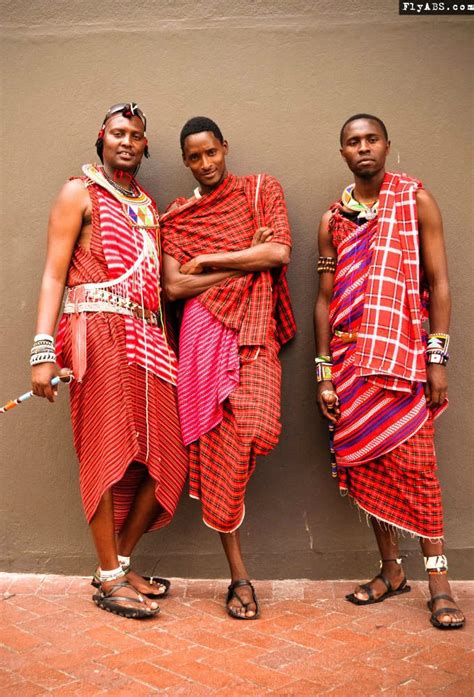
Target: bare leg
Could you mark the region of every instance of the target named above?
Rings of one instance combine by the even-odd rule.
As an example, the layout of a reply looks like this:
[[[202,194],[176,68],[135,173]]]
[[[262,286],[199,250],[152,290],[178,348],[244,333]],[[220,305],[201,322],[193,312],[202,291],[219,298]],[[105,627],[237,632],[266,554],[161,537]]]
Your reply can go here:
[[[111,491],[107,490],[103,495],[92,519],[90,525],[91,532],[101,568],[105,570],[110,570],[119,567],[115,537],[113,509],[113,500]]]
[[[398,564],[394,561],[383,561],[386,560],[396,560],[399,556],[399,552],[398,541],[390,530],[383,528],[377,520],[372,517],[372,524],[380,553],[380,557],[382,561],[382,567],[381,571],[391,583],[393,589],[397,589],[403,580],[404,574],[401,564]],[[376,578],[369,582],[373,592],[374,599],[378,598],[386,592],[387,588],[381,579]],[[353,594],[360,600],[367,600],[368,596],[367,592],[357,586]]]
[[[124,556],[130,556],[139,540],[149,527],[158,514],[161,508],[155,496],[155,482],[153,478],[147,475],[137,492],[130,511],[120,532],[117,539],[118,553]]]
[[[130,557],[139,540],[149,527],[162,508],[155,497],[155,480],[148,474],[136,494],[130,511],[117,539],[118,554]],[[151,584],[143,579],[139,574],[131,570],[127,575],[127,580],[142,593],[155,593],[159,595],[165,592],[166,588],[162,584],[156,583]]]
[[[443,573],[431,573],[428,575],[429,581],[429,589],[432,597],[440,593],[447,594],[452,596],[447,574]],[[424,556],[436,556],[444,554],[444,547],[442,541],[434,542],[426,540],[419,540]],[[443,614],[438,617],[438,620],[443,623],[448,623],[462,621],[465,617],[459,608],[456,612]],[[432,610],[435,611],[442,607],[457,607],[457,604],[446,600],[446,599],[435,600]]]
[[[114,529],[113,500],[111,490],[107,490],[103,495],[100,501],[96,511],[90,523],[90,527],[100,566],[104,570],[111,570],[119,567]],[[116,594],[127,597],[136,598],[138,594],[131,588],[121,588]],[[122,580],[125,580],[125,575],[124,578],[109,582],[102,583],[101,586],[104,591],[110,590],[113,586]],[[158,607],[157,602],[149,602],[145,600],[147,606],[154,609]]]
[[[219,533],[221,540],[229,565],[232,583],[233,581],[249,578],[242,556],[240,544],[240,534],[238,530],[232,533]],[[244,586],[237,589],[239,595],[245,603],[251,603],[247,607],[247,612],[237,598],[233,598],[228,605],[237,613],[243,616],[252,617],[256,614],[256,607],[253,601],[252,590],[248,587]]]

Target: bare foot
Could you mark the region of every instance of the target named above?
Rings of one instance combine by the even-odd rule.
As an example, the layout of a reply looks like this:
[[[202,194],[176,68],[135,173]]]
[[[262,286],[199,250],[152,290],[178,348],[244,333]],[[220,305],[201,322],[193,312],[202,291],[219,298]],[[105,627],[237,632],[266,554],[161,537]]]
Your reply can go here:
[[[227,608],[231,610],[231,614],[244,618],[248,618],[250,619],[256,616],[257,612],[257,606],[254,599],[252,587],[248,585],[237,586],[233,591],[232,596],[227,602]]]
[[[128,602],[125,600],[117,600],[116,603],[121,607],[133,609],[137,609],[137,600],[153,615],[159,607],[157,602],[149,600],[143,595],[133,586],[127,582],[124,575],[124,577],[113,581],[103,582],[100,585],[101,590],[105,592],[112,590],[116,585],[126,583],[115,589],[114,589],[110,597],[130,598],[132,602]]]
[[[441,623],[446,625],[464,623],[466,618],[455,602],[445,598],[441,598],[430,603],[430,609],[432,613],[444,607],[454,608],[453,610],[439,615],[436,619]],[[452,599],[452,593],[448,579],[447,574],[429,574],[429,589],[432,598],[439,594],[444,594],[449,595]]]
[[[402,565],[395,562],[383,562],[381,572],[387,579],[390,583],[393,590],[397,590],[400,586],[405,578]],[[374,600],[377,600],[387,592],[387,586],[381,578],[377,577],[368,582],[368,584],[372,590]],[[367,591],[362,588],[359,584],[354,590],[354,595],[358,600],[365,601],[369,599],[369,595]]]
[[[165,595],[168,589],[166,585],[158,582],[151,577],[152,582],[146,580],[136,572],[131,569],[127,572],[126,577],[127,581],[143,594],[153,594],[159,596]]]

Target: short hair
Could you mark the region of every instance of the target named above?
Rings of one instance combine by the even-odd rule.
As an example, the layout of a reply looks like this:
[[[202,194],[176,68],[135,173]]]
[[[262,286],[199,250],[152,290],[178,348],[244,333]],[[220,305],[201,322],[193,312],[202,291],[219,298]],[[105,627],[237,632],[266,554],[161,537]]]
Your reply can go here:
[[[222,144],[224,140],[222,133],[218,125],[210,118],[201,116],[196,116],[188,120],[183,127],[180,134],[180,143],[182,152],[184,152],[184,144],[187,137],[194,134],[204,132],[212,132],[214,135]]]
[[[388,134],[387,129],[383,121],[377,116],[365,113],[360,113],[352,116],[347,119],[344,123],[340,131],[340,145],[343,146],[343,139],[344,131],[347,125],[353,121],[361,119],[371,120],[379,124],[386,140],[388,141]]]

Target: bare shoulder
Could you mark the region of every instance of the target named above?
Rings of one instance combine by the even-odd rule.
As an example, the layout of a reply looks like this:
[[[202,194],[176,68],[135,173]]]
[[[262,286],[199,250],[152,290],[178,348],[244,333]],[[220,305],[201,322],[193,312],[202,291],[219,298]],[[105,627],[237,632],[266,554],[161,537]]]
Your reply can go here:
[[[416,191],[416,197],[417,207],[421,207],[425,208],[427,207],[434,206],[438,207],[436,200],[429,190],[421,188]]]
[[[418,189],[416,193],[416,200],[418,216],[421,222],[440,218],[441,216],[440,210],[435,198],[427,189]]]
[[[323,215],[320,222],[319,231],[320,233],[324,233],[328,232],[329,224],[330,221],[333,214],[333,211],[329,208]]]
[[[90,207],[90,196],[82,180],[78,178],[76,179],[68,180],[61,188],[56,197],[53,207],[57,209],[69,208],[84,211]]]

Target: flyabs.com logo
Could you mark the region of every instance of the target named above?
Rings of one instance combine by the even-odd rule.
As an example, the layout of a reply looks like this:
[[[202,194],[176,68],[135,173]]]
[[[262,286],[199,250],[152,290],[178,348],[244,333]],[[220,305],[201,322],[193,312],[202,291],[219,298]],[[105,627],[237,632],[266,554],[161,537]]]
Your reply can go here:
[[[453,2],[449,1],[441,2],[419,2],[399,0],[399,15],[414,15],[418,14],[423,15],[474,15],[474,2]]]

